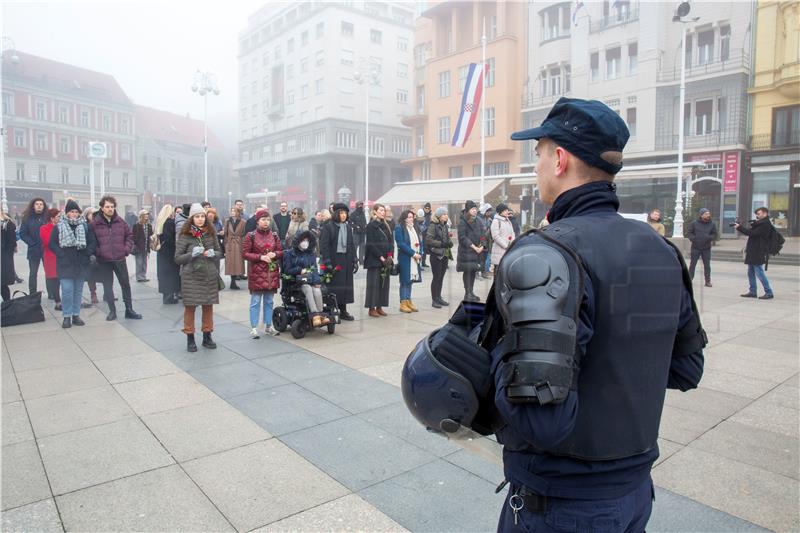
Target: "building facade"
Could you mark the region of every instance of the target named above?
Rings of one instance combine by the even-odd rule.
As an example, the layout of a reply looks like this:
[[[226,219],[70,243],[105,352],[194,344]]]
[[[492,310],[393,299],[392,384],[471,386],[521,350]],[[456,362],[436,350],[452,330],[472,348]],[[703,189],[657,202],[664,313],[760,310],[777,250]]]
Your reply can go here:
[[[756,16],[756,33],[752,83],[750,90],[752,116],[749,149],[745,156],[745,169],[740,208],[741,219],[750,219],[755,208],[764,206],[769,208],[774,225],[780,230],[794,236],[800,235],[800,41],[800,3],[793,1],[758,0]]]
[[[450,146],[461,110],[469,63],[481,64],[482,58],[481,41],[485,22],[487,40],[484,102],[485,176],[519,172],[520,154],[518,143],[509,140],[509,133],[519,128],[526,53],[524,42],[526,3],[500,0],[495,2],[458,2],[448,1],[428,2],[428,7],[416,21],[414,53],[414,109],[403,121],[414,130],[413,155],[405,161],[415,180],[453,179],[480,175],[480,153],[481,119],[477,119],[470,136],[464,147]]]
[[[687,163],[681,185],[685,204],[684,221],[692,220],[700,207],[709,208],[724,235],[735,235],[729,224],[738,216],[741,199],[742,166],[748,138],[748,91],[753,37],[750,23],[754,10],[752,2],[692,2],[688,22],[672,21],[677,2],[606,1],[585,3],[575,11],[575,2],[528,2],[527,49],[536,52],[528,54],[522,113],[523,127],[539,125],[557,99],[563,96],[601,100],[619,113],[629,126],[631,137],[625,151],[625,168],[616,179],[623,212],[642,213],[660,207],[670,227],[675,211],[675,199],[678,188],[677,166],[679,133],[684,135],[684,159]],[[523,145],[522,169],[532,169],[535,164],[534,141]],[[686,62],[686,86],[684,110],[678,109],[682,54]],[[687,31],[685,51],[682,46],[682,31]],[[680,132],[681,113],[685,122]]]
[[[365,191],[365,118],[369,117],[369,195],[373,200],[394,183],[408,178],[410,172],[399,163],[411,154],[411,132],[400,121],[411,109],[411,59],[413,10],[402,2],[352,2],[329,3],[315,0],[303,2],[271,2],[250,17],[247,29],[240,34],[239,75],[240,128],[238,172],[242,191],[255,195],[264,191],[277,192],[276,198],[312,210],[340,198],[363,199]]]
[[[49,205],[62,207],[69,197],[76,199],[82,207],[90,204],[90,159],[88,155],[88,143],[94,141],[107,143],[107,155],[102,168],[96,163],[95,180],[98,201],[101,187],[117,198],[119,213],[137,210],[141,202],[137,193],[136,156],[136,130],[135,107],[113,76],[31,55],[17,50],[8,50],[3,53],[2,88],[2,108],[5,133],[5,176],[10,215],[21,213],[32,198],[43,197]]]

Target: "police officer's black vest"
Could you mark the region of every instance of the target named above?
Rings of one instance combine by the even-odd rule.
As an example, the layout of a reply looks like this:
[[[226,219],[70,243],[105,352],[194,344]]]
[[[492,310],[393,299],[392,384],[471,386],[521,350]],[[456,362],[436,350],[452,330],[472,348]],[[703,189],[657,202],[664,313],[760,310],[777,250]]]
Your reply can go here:
[[[595,305],[592,337],[581,359],[577,386],[579,401],[575,430],[554,449],[538,450],[549,454],[569,456],[585,460],[612,460],[640,454],[656,447],[672,352],[678,325],[683,289],[682,268],[673,249],[645,223],[626,219],[616,214],[603,213],[569,218],[554,222],[543,230],[541,237],[553,239],[569,247],[577,253],[593,287]]]

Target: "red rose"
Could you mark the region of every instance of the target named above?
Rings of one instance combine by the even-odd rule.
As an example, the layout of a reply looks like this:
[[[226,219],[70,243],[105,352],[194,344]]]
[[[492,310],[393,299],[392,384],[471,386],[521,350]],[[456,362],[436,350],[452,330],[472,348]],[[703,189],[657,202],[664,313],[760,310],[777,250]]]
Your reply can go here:
[[[448,235],[451,239],[453,237],[453,233],[449,233]]]
[[[512,241],[512,236],[509,236],[508,239],[510,241]]]
[[[322,264],[319,267],[319,269],[324,271],[326,267],[324,266],[326,265]]]
[[[394,253],[390,252],[386,254],[386,256],[391,258],[392,256],[393,258],[393,254]]]
[[[335,271],[339,271],[341,270],[341,266],[337,265],[335,268]]]
[[[415,247],[419,247],[419,243],[417,243],[419,242],[415,243],[414,247],[415,245]]]

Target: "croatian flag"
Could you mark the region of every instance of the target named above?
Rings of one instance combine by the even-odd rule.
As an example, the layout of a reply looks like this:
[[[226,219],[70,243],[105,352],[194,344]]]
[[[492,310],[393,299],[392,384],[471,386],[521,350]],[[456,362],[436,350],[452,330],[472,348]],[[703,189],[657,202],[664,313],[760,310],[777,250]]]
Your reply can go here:
[[[474,63],[470,63],[462,99],[460,114],[451,144],[453,146],[463,147],[467,141],[474,125],[480,109],[480,101],[482,93],[484,69],[482,65]]]

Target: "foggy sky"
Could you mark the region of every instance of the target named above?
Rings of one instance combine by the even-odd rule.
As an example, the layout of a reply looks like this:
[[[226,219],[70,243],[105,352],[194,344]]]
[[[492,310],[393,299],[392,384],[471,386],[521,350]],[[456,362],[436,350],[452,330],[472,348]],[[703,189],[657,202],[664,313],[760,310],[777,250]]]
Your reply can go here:
[[[135,103],[202,119],[202,98],[189,90],[196,69],[213,71],[218,76],[221,95],[209,97],[209,125],[221,139],[230,153],[235,153],[237,138],[238,34],[247,26],[247,17],[264,4],[267,0],[188,1],[184,0],[94,1],[2,1],[2,36],[12,39],[18,50],[113,75],[126,93]]]

